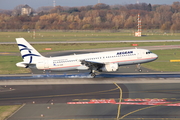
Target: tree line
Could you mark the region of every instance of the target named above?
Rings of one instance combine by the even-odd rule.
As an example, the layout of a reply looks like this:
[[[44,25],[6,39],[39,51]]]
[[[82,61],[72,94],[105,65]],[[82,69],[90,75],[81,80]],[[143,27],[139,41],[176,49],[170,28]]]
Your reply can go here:
[[[34,9],[33,11],[38,13],[35,15],[22,15],[18,14],[22,7],[18,5],[14,10],[10,11],[0,10],[0,30],[7,29],[22,29],[26,30],[33,29],[38,29],[61,30],[90,30],[113,29],[137,29],[137,24],[138,14],[140,14],[140,18],[142,22],[142,29],[154,29],[169,30],[173,32],[180,30],[180,2],[175,2],[171,5],[153,5],[145,3],[136,4],[118,5],[114,5],[110,6],[106,4],[100,3],[93,6],[71,7],[64,7],[60,6],[52,7],[43,7],[39,8],[35,11]]]

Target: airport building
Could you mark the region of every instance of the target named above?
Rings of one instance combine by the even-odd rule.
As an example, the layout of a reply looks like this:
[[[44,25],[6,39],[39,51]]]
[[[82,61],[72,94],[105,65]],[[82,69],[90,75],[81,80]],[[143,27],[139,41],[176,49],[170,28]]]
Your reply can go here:
[[[30,6],[26,5],[22,7],[21,11],[21,15],[30,15],[32,11],[32,8]]]

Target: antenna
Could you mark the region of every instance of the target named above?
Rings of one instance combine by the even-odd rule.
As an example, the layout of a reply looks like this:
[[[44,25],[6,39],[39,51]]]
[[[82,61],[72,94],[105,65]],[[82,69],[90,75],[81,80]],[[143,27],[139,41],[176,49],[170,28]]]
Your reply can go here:
[[[55,0],[53,2],[53,7],[56,7],[56,3]]]
[[[141,37],[142,28],[141,23],[140,13],[139,15],[138,13],[138,20],[137,18],[138,22],[138,30],[139,31],[135,32],[135,36],[140,37]]]
[[[140,14],[138,14],[138,32],[141,32],[141,23]]]

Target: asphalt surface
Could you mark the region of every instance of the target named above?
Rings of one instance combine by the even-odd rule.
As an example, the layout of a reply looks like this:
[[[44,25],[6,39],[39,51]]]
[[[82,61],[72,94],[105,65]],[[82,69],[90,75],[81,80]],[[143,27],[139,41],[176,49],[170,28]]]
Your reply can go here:
[[[0,104],[20,104],[25,103],[26,105],[17,112],[11,117],[7,120],[24,120],[22,119],[31,120],[39,120],[40,118],[47,119],[73,119],[96,118],[116,118],[118,110],[119,94],[120,96],[119,90],[115,84],[84,84],[82,85],[54,85],[20,86],[11,86],[1,87],[1,89],[7,89],[11,88],[12,91],[0,92]],[[180,103],[180,89],[179,87],[180,83],[167,83],[160,83],[162,84],[155,83],[151,83],[147,84],[144,83],[140,84],[117,84],[122,90],[122,101],[121,108],[121,112],[120,117],[135,119],[152,118],[150,119],[175,118],[180,118],[179,111],[180,113],[180,107],[178,103]],[[146,104],[140,104],[147,100]],[[116,101],[111,103],[110,100]],[[156,100],[155,103],[151,101]],[[162,102],[169,102],[163,104]],[[131,104],[135,102],[137,104]],[[161,104],[157,104],[160,102]],[[40,116],[43,115],[43,117]]]

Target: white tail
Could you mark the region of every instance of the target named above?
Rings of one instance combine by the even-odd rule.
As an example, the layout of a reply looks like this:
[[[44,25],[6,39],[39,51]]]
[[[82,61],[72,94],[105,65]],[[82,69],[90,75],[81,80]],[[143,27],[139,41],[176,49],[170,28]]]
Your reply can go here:
[[[27,64],[30,65],[28,64],[33,64],[36,62],[34,61],[43,57],[36,49],[35,49],[23,38],[16,38],[16,41],[18,45],[20,51],[23,61],[23,63],[27,65]]]

